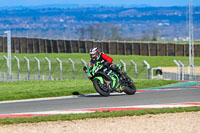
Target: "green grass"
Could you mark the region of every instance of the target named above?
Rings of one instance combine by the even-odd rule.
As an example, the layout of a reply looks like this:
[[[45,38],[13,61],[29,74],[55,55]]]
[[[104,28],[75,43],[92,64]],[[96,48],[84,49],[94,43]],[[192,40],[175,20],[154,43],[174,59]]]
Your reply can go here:
[[[0,101],[9,100],[17,100],[22,99],[39,98],[48,97],[65,96],[72,95],[76,93],[82,94],[95,93],[97,93],[96,92],[91,81],[87,80],[64,80],[62,81],[30,81],[10,82],[0,82]],[[136,85],[137,89],[144,88],[156,87],[170,84],[175,83],[177,83],[177,81],[163,80],[148,80],[136,79],[138,80],[134,80]]]
[[[16,56],[20,58],[20,71],[22,80],[26,80],[27,69],[27,65],[24,59],[24,55],[30,59],[30,68],[31,80],[36,80],[37,78],[37,63],[34,59],[34,57],[38,57],[40,59],[41,63],[41,78],[48,80],[48,62],[43,59],[47,56],[52,62],[52,72],[51,72],[53,79],[58,79],[60,78],[59,73],[59,64],[56,60],[56,57],[60,58],[63,62],[63,79],[72,79],[72,65],[69,61],[68,59],[70,58],[75,61],[75,79],[82,79],[86,76],[82,70],[83,64],[80,59],[83,59],[88,62],[89,62],[90,59],[89,54],[81,53],[72,53],[74,54],[61,53],[59,54],[54,53],[50,54],[12,54],[12,56]],[[127,72],[130,77],[134,77],[134,66],[129,61],[133,60],[137,63],[138,67],[138,78],[146,78],[147,72],[146,67],[143,62],[145,59],[150,65],[150,67],[176,67],[176,65],[173,61],[174,59],[183,61],[187,67],[189,59],[188,57],[174,56],[150,56],[124,55],[109,55],[114,58],[114,63],[116,64],[120,63],[120,59],[124,60],[127,64]],[[5,53],[0,53],[0,59],[1,63],[0,68],[0,72],[5,72],[7,71],[5,58],[4,60],[2,56],[7,54]],[[13,78],[18,78],[16,77],[17,71],[17,64],[16,59],[15,61],[13,57],[12,62],[12,72],[14,73]],[[199,57],[195,57],[194,59],[196,63],[195,65],[200,66],[200,59]],[[0,75],[0,78],[3,78],[2,75]]]
[[[115,117],[132,116],[139,116],[149,114],[155,115],[153,114],[170,113],[178,113],[185,112],[200,111],[200,107],[187,107],[185,108],[169,108],[155,109],[137,110],[120,111],[112,112],[104,111],[106,112],[99,112],[83,114],[77,114],[59,115],[45,116],[41,116],[25,118],[10,118],[0,119],[0,123],[1,125],[6,124],[10,124],[27,123],[33,123],[51,121],[56,121],[60,120],[62,121],[67,120],[71,121],[72,120],[78,120],[82,119],[82,120],[90,118],[110,118]]]

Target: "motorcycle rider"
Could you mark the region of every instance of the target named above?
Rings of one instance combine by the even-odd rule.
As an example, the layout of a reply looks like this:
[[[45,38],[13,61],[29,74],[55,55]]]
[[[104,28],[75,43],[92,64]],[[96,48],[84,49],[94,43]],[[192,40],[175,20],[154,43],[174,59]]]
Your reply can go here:
[[[112,64],[113,60],[114,59],[100,51],[100,49],[96,47],[95,48],[91,48],[89,52],[91,58],[90,63],[91,67],[92,66],[98,61],[100,61],[105,67],[109,68],[114,71],[119,75],[120,80],[124,80],[126,79],[125,75],[126,74],[122,72],[117,66],[118,65]]]

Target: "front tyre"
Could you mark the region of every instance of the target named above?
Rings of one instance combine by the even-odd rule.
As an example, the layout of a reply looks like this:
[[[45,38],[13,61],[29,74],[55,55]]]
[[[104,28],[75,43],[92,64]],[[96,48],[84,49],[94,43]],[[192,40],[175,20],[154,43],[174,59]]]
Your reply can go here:
[[[110,95],[110,91],[109,87],[104,84],[101,84],[101,83],[98,79],[94,79],[93,82],[94,87],[97,92],[102,96],[106,96],[105,97]]]
[[[136,92],[136,87],[133,82],[133,81],[130,77],[126,76],[126,79],[124,92],[128,95],[134,95]]]

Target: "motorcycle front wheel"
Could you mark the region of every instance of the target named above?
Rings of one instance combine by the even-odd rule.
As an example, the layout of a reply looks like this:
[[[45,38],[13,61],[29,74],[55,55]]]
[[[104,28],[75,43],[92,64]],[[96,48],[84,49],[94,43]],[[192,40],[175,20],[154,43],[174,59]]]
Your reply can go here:
[[[93,82],[94,87],[97,92],[102,96],[106,96],[105,97],[110,95],[110,91],[109,87],[105,84],[102,84],[98,79],[94,79]]]

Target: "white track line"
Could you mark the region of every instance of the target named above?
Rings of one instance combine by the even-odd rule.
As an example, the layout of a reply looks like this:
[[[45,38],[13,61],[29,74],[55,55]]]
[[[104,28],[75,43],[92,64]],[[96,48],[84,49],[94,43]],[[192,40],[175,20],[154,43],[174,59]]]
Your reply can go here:
[[[11,114],[1,114],[0,117],[3,116],[8,115],[8,117],[11,116],[11,117],[17,115],[30,115],[34,116],[43,115],[48,115],[65,114],[69,114],[86,113],[90,113],[98,111],[107,110],[117,110],[115,109],[120,110],[126,110],[143,109],[160,108],[170,108],[185,107],[200,106],[200,102],[193,102],[189,103],[180,103],[164,104],[160,104],[146,105],[130,106],[111,107],[92,108],[88,109],[82,109],[68,110],[64,110],[50,111],[34,112],[15,113]]]

